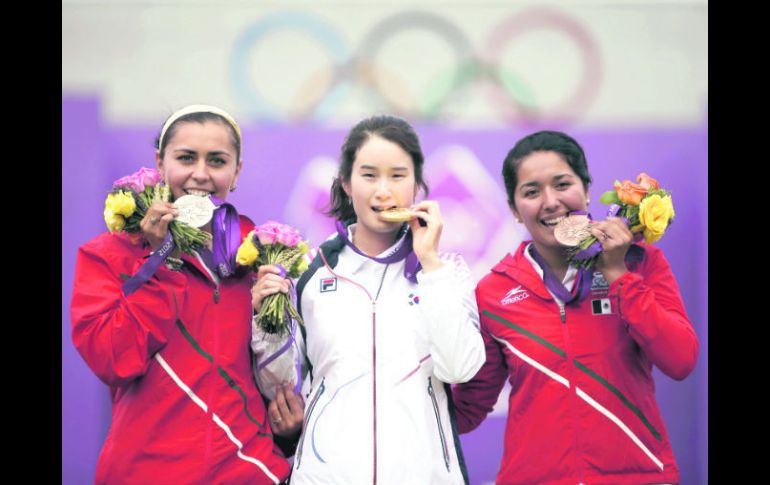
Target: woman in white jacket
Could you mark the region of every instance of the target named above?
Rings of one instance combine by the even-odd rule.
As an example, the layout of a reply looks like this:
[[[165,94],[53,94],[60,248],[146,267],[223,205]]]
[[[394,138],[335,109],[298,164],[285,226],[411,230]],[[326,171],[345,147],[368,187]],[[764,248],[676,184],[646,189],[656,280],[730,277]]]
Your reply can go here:
[[[292,484],[460,484],[468,481],[454,419],[450,384],[469,381],[485,361],[471,276],[462,256],[438,252],[442,223],[438,202],[426,200],[413,204],[419,190],[428,191],[422,176],[423,156],[415,130],[400,117],[376,116],[357,123],[343,143],[340,169],[332,187],[330,215],[337,219],[337,232],[312,253],[310,269],[297,281],[298,306],[306,325],[295,333],[293,346],[254,329],[255,366],[258,383],[269,398],[277,385],[286,380],[299,388],[296,367],[299,358],[309,373],[309,391],[305,400],[304,418],[291,477]],[[296,414],[291,408],[299,400],[282,386],[269,412],[276,428],[296,426]],[[256,308],[267,294],[288,290],[287,282],[279,276],[278,267],[262,266],[253,293]],[[387,222],[384,210],[407,207],[408,222]]]

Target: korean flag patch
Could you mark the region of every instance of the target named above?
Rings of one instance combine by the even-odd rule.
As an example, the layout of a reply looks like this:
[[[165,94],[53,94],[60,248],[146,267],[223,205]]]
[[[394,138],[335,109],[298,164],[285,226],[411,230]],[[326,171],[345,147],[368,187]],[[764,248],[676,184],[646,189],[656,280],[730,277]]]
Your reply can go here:
[[[591,301],[592,307],[592,315],[602,315],[611,314],[612,312],[610,301],[610,299],[606,298],[604,299],[596,299]]]

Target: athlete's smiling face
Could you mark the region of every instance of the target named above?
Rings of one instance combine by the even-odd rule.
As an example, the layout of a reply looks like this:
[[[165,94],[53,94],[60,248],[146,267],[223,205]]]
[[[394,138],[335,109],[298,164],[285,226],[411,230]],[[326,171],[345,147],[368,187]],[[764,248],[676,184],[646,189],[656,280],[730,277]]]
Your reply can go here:
[[[581,179],[559,153],[552,151],[535,151],[520,161],[517,167],[517,183],[514,193],[512,210],[515,216],[522,221],[538,246],[545,248],[562,248],[554,236],[554,226],[572,211],[587,211],[588,192]]]
[[[200,122],[179,122],[175,125],[172,137],[165,141],[164,155],[156,154],[158,170],[176,198],[189,194],[200,195],[214,195],[224,200],[238,179],[242,166],[237,157],[237,150],[233,142],[231,127],[224,122],[212,121]]]

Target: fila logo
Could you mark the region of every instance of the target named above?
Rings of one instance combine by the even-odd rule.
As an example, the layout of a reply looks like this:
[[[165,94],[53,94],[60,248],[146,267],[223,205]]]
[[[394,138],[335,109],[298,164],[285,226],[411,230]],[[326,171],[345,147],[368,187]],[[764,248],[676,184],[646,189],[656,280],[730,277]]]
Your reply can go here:
[[[524,289],[520,286],[512,289],[505,295],[501,301],[501,305],[508,305],[520,301],[529,297],[529,293]]]
[[[320,292],[329,292],[337,290],[337,277],[332,277],[328,278],[320,278]]]

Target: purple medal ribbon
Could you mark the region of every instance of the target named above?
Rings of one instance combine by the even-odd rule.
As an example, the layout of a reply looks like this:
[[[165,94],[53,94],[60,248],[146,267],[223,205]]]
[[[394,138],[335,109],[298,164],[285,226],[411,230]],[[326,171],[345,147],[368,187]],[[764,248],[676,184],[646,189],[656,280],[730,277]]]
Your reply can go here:
[[[592,276],[590,271],[585,268],[579,268],[577,274],[577,280],[575,284],[577,288],[574,294],[570,293],[563,284],[556,276],[547,263],[539,254],[533,243],[530,247],[530,253],[543,271],[543,279],[546,286],[555,296],[566,304],[582,301],[587,295],[590,289]]]
[[[202,246],[198,251],[205,263],[223,279],[233,275],[236,267],[235,259],[240,243],[240,227],[238,214],[234,206],[215,196],[209,196],[216,207],[212,222],[212,251]]]
[[[285,276],[287,272],[286,270],[281,264],[275,263],[274,265],[278,268],[279,272],[279,275],[277,275],[281,278],[285,278]]]
[[[122,288],[125,297],[134,292],[152,277],[160,266],[176,247],[170,231],[169,231],[160,247],[156,251],[152,252],[147,261],[142,265],[137,273],[123,283]]]
[[[200,246],[197,250],[207,266],[222,278],[226,278],[235,274],[235,258],[240,242],[240,226],[237,212],[234,206],[214,196],[209,197],[216,207],[212,224],[212,251]],[[160,266],[176,247],[169,230],[160,248],[152,253],[150,257],[142,266],[136,274],[122,284],[123,294],[127,296],[134,292],[151,278]]]
[[[381,264],[388,264],[400,261],[406,258],[404,269],[404,276],[413,283],[417,283],[416,273],[422,268],[412,248],[412,234],[406,225],[407,234],[399,248],[392,254],[388,256],[380,258],[367,255],[353,244],[348,237],[346,227],[342,221],[337,220],[335,225],[338,234],[349,247],[356,253]]]

